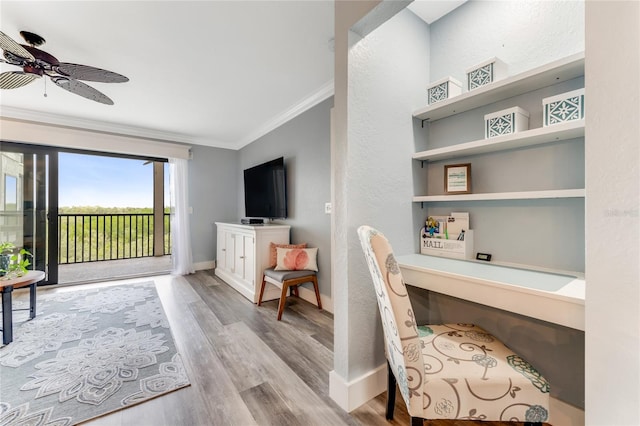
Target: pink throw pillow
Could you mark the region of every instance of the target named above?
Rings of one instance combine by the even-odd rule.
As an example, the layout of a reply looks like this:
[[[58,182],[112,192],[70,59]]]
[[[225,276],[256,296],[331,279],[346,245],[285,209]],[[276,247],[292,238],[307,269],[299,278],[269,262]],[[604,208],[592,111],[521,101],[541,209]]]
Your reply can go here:
[[[278,247],[283,248],[306,248],[308,243],[294,244],[281,244],[270,242],[270,259],[269,264],[271,268],[275,267],[277,263],[277,252],[276,250]]]
[[[307,270],[318,271],[317,262],[317,248],[277,248],[277,263],[274,270]]]

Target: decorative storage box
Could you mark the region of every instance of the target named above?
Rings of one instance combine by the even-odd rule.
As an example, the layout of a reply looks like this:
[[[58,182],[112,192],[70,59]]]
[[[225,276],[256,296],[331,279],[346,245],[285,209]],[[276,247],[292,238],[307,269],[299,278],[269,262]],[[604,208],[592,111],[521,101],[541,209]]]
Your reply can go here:
[[[545,127],[556,124],[583,119],[585,116],[584,99],[585,89],[579,89],[543,99],[543,126]]]
[[[483,86],[504,78],[507,76],[507,68],[506,64],[497,58],[493,57],[466,70],[467,80],[467,90],[471,91],[472,90]]]
[[[445,100],[452,97],[460,95],[462,91],[461,83],[453,78],[449,77],[431,84],[427,89],[428,97],[428,104],[430,105],[437,102]]]
[[[485,124],[485,138],[489,138],[518,132],[529,129],[529,113],[525,110],[519,107],[515,107],[488,114],[484,116]]]
[[[465,232],[465,238],[463,241],[444,239],[424,237],[421,238],[421,248],[420,253],[429,255],[461,259],[473,259],[473,230],[469,230]]]

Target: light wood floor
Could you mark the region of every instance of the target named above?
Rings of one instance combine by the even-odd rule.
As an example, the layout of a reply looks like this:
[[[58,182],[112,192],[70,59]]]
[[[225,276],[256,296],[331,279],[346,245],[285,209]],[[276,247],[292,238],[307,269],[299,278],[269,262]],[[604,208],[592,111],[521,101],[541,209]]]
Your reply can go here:
[[[351,413],[347,413],[337,406],[329,396],[329,373],[333,368],[333,319],[331,315],[300,299],[290,297],[281,322],[276,321],[277,301],[266,302],[257,307],[213,275],[213,271],[201,271],[186,277],[165,276],[124,281],[123,282],[154,280],[170,324],[173,335],[186,367],[192,386],[89,422],[90,426],[119,425],[154,426],[205,425],[409,425],[409,418],[398,392],[394,421],[389,422],[384,418],[386,396],[381,395]],[[502,424],[491,422],[435,422],[424,422],[432,426],[482,425],[486,426]],[[53,291],[71,291],[71,287],[62,287]]]

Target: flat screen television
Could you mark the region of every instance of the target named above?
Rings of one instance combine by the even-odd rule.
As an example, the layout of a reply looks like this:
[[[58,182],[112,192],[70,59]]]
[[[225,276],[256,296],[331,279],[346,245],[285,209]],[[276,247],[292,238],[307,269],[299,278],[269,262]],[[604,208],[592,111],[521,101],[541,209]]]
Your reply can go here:
[[[287,210],[286,176],[283,156],[276,159],[244,170],[245,215],[250,218],[287,218]]]

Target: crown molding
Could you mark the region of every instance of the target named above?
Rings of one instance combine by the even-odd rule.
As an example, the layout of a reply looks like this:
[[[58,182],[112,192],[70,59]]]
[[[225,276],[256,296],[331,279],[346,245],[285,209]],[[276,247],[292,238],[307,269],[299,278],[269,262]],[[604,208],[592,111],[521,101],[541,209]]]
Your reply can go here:
[[[109,133],[129,136],[161,141],[194,144],[194,138],[187,135],[177,133],[167,132],[152,129],[100,121],[30,110],[7,106],[3,106],[0,110],[0,117],[37,123],[95,131],[105,133]]]
[[[334,95],[334,79],[331,79],[317,90],[304,98],[292,107],[285,111],[275,116],[263,124],[257,129],[249,134],[245,137],[237,142],[235,149],[240,149],[253,142],[282,125],[325,100]]]
[[[51,125],[115,134],[167,142],[173,142],[221,148],[234,150],[238,150],[251,143],[313,107],[332,96],[334,92],[334,80],[332,79],[290,108],[275,116],[237,142],[228,142],[201,138],[188,135],[114,123],[55,114],[7,106],[3,106],[0,110],[0,117]]]

